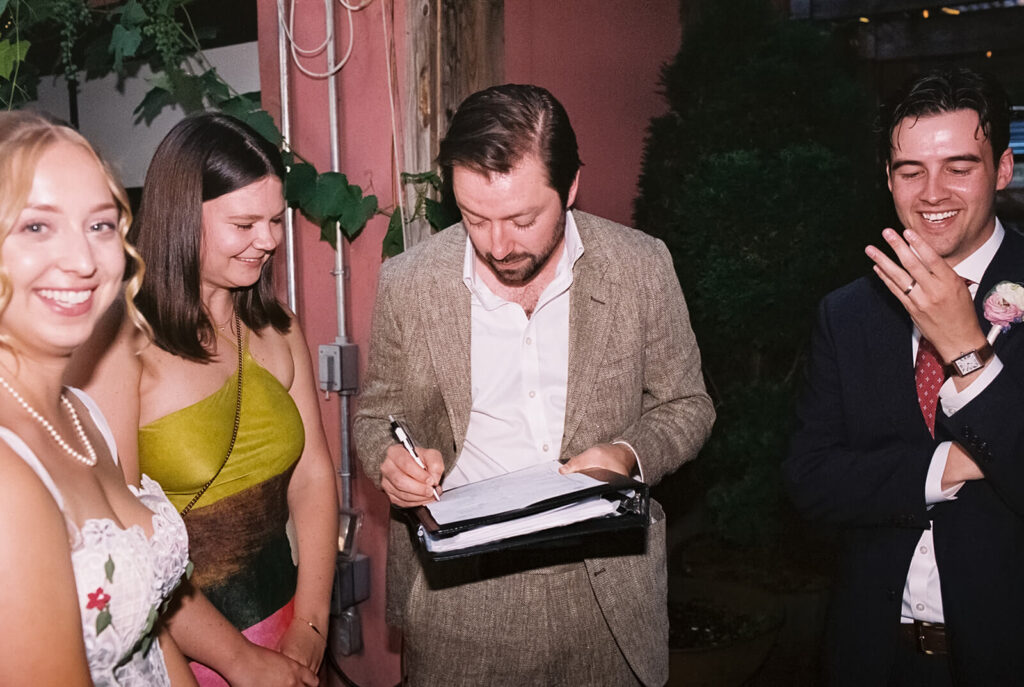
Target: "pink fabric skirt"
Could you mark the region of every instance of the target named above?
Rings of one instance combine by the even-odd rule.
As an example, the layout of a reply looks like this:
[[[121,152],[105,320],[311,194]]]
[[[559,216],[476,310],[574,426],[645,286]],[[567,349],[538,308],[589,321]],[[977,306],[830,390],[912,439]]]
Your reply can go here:
[[[276,649],[292,621],[294,613],[294,598],[283,607],[262,621],[241,632],[248,640],[255,644],[272,649]],[[204,665],[196,662],[190,662],[190,666],[200,687],[230,687],[228,682],[223,679],[220,674]]]

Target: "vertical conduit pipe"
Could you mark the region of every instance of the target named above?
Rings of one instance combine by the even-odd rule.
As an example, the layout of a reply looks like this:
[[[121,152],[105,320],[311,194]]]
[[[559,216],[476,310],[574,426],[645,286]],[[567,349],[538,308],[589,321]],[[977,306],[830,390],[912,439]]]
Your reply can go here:
[[[340,459],[339,474],[341,485],[341,510],[350,510],[352,505],[351,488],[351,459],[349,429],[349,396],[342,392],[339,396],[340,430]],[[336,343],[342,345],[349,344],[346,327],[346,299],[344,256],[344,242],[339,222],[335,228],[336,251],[334,271],[336,290],[337,328]],[[331,170],[340,173],[339,119],[336,81],[337,73],[328,76],[328,85]],[[325,0],[326,26],[333,30],[335,24],[333,0]],[[335,63],[335,50],[334,41],[330,40],[326,48],[326,59],[329,70]]]
[[[288,44],[282,23],[285,12],[284,0],[277,0],[279,65],[280,119],[281,132],[285,141],[290,141],[289,83],[288,72],[289,67],[288,50]],[[286,208],[284,219],[287,295],[287,303],[292,312],[297,312],[295,255],[294,218],[294,209]]]

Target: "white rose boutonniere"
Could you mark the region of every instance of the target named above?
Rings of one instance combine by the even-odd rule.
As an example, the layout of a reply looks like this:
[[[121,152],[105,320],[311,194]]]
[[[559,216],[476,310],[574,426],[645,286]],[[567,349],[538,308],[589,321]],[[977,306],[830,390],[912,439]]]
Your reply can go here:
[[[992,326],[987,337],[990,344],[994,342],[999,333],[1008,331],[1012,324],[1018,323],[1024,320],[1024,285],[1008,281],[1002,281],[992,288],[986,297],[983,304],[985,317]]]

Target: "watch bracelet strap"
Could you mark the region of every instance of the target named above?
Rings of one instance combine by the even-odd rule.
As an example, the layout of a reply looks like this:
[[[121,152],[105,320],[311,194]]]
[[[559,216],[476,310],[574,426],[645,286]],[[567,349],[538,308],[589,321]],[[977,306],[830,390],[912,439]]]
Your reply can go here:
[[[987,340],[984,344],[975,350],[966,352],[957,357],[951,362],[943,364],[943,371],[947,377],[954,376],[961,376],[955,362],[963,357],[974,353],[983,366],[989,362],[994,356],[994,351],[990,343]]]

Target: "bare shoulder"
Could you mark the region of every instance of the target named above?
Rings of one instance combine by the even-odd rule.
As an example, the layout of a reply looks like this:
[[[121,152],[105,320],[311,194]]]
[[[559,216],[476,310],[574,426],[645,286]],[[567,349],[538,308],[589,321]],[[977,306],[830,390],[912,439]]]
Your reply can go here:
[[[137,378],[141,373],[140,353],[149,346],[149,340],[126,315],[123,299],[118,299],[103,316],[86,343],[77,348],[71,359],[65,378],[68,384],[86,389],[113,382],[120,385],[127,376],[131,375]]]
[[[4,648],[4,657],[0,664],[0,684],[23,684],[27,675],[37,676],[45,674],[45,684],[84,685],[91,684],[84,645],[67,526],[57,504],[40,478],[5,442],[0,441],[0,551],[0,559],[14,584],[6,584],[0,591],[0,604],[7,622],[0,626],[0,641]],[[44,618],[44,623],[22,622],[27,618]]]
[[[0,560],[17,560],[21,557],[39,552],[42,547],[68,548],[64,519],[53,496],[33,469],[4,441],[0,441],[0,471],[5,476],[0,482]]]

